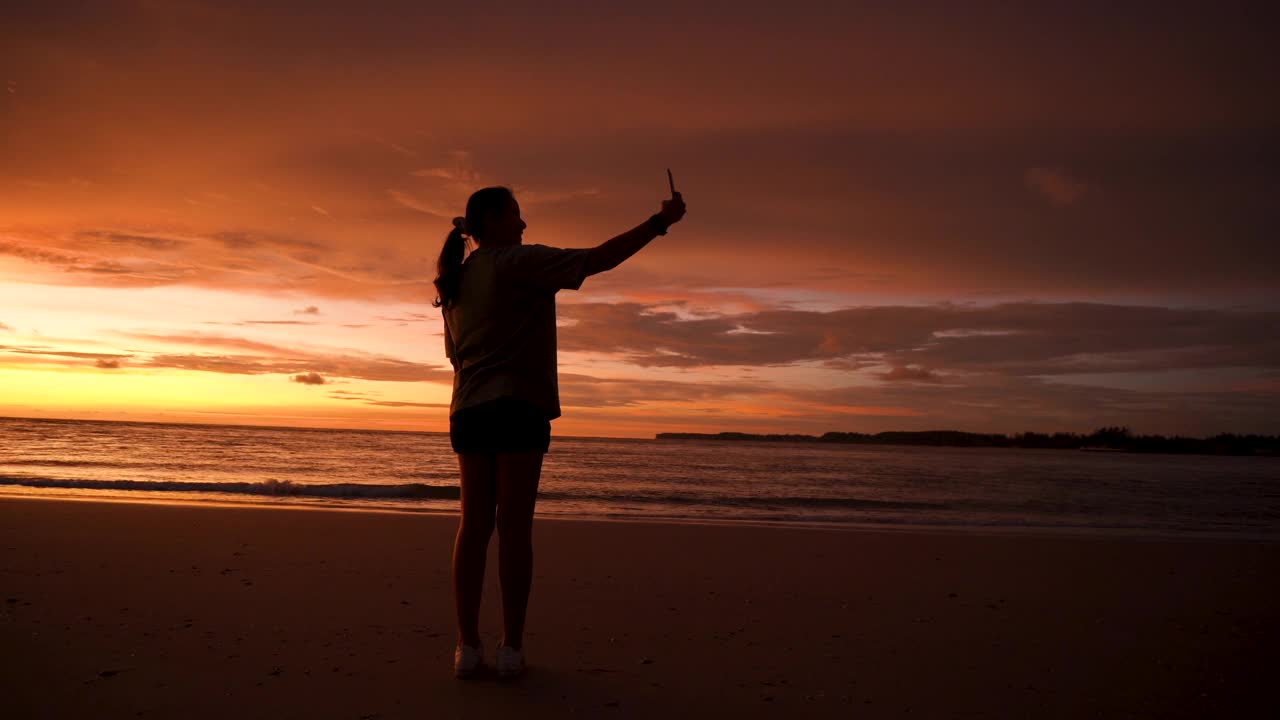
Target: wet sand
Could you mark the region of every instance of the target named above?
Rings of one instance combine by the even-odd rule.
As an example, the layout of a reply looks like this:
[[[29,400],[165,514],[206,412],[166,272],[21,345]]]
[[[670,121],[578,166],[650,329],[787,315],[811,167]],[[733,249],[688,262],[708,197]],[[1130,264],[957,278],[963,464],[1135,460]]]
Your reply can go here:
[[[242,507],[186,506],[0,498],[0,693],[6,718],[169,718],[654,717],[659,716],[928,718],[1233,717],[1269,715],[1278,705],[1269,689],[1280,632],[1280,543],[1048,535],[887,532],[709,525],[539,520],[535,525],[536,565],[526,644],[530,672],[517,683],[454,680],[450,671],[455,634],[448,565],[456,519],[448,516]],[[482,624],[490,659],[499,631],[496,541],[491,548]]]

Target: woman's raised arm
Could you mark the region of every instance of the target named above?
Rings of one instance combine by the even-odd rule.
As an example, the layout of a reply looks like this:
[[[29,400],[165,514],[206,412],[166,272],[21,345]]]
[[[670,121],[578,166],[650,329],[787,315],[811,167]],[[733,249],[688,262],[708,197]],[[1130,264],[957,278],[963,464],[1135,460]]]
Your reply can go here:
[[[660,234],[665,234],[668,227],[680,221],[685,213],[685,205],[680,193],[675,193],[672,198],[663,201],[661,211],[640,225],[611,239],[591,249],[586,265],[586,275],[588,276],[614,269],[641,249]]]

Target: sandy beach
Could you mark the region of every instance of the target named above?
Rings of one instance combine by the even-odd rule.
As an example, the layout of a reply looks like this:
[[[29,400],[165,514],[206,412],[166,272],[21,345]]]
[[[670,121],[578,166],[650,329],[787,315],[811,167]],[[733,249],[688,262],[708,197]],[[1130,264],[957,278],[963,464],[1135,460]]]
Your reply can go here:
[[[535,526],[536,568],[526,643],[530,671],[517,683],[454,680],[450,668],[455,635],[448,562],[456,520],[450,516],[295,509],[0,499],[0,691],[7,718],[299,718],[748,716],[898,718],[1239,717],[1269,715],[1277,704],[1268,688],[1280,633],[1280,543],[1052,535],[883,532],[742,526],[539,520]],[[491,550],[482,626],[490,659],[500,631],[495,543]]]

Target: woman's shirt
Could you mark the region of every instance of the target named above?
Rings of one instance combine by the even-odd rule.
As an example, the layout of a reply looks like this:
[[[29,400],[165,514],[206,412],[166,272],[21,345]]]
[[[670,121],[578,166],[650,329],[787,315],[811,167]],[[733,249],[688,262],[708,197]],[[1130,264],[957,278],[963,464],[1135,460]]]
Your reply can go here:
[[[578,290],[585,277],[588,249],[562,249],[533,244],[478,248],[469,255],[461,269],[458,300],[444,310],[446,355],[454,361],[455,373],[450,415],[480,403],[507,397],[523,400],[543,410],[550,420],[560,416],[557,369],[555,294],[561,289]]]

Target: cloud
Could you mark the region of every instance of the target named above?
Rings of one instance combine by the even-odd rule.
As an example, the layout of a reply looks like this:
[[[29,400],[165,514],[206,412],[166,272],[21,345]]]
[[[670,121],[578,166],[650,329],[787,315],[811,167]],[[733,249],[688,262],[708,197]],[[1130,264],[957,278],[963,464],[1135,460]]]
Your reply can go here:
[[[282,234],[251,231],[219,231],[211,233],[208,237],[228,249],[240,251],[254,249],[273,249],[277,248],[318,251],[329,250],[328,244],[307,238],[294,237]]]
[[[445,383],[451,381],[453,372],[434,365],[391,359],[317,355],[297,358],[266,358],[259,356],[186,353],[188,354],[155,354],[134,365],[156,368],[169,368],[235,374],[295,374],[318,371],[327,376],[390,382],[432,382]]]
[[[440,206],[424,202],[403,191],[392,189],[387,189],[387,193],[398,205],[419,212],[450,220],[453,216],[449,210]]]
[[[584,303],[562,306],[561,316],[573,322],[560,330],[560,346],[562,350],[619,354],[628,362],[641,366],[695,367],[725,365],[784,365],[801,361],[831,359],[910,347],[928,340],[932,329],[945,322],[938,311],[925,308],[869,308],[828,312],[769,310],[752,313],[685,319],[676,311],[633,303]]]
[[[562,405],[580,407],[630,407],[653,402],[694,402],[725,401],[778,393],[778,387],[764,384],[733,382],[689,382],[627,378],[602,378],[584,374],[563,372],[559,376],[559,387]]]
[[[1073,178],[1060,169],[1037,167],[1028,170],[1024,177],[1027,186],[1038,192],[1056,206],[1063,207],[1072,205],[1089,189],[1087,185]]]
[[[440,319],[439,314],[423,313],[406,313],[400,316],[376,316],[376,319],[403,324],[407,323],[418,322],[436,321]]]
[[[274,344],[232,336],[212,335],[197,333],[179,333],[169,334],[123,331],[117,331],[117,335],[135,339],[174,345],[235,349],[256,352],[266,355],[294,355],[293,351]]]
[[[95,274],[122,274],[128,272],[128,268],[117,262],[76,255],[37,246],[0,241],[0,255],[9,255],[30,262],[57,266],[65,271]]]
[[[659,12],[606,39],[589,29],[599,18],[516,13],[481,32],[466,11],[442,20],[410,6],[357,22],[317,10],[300,33],[285,9],[235,9],[239,19],[160,21],[161,12],[118,10],[109,17],[58,17],[56,37],[42,34],[52,19],[0,29],[22,66],[42,68],[23,88],[41,87],[40,101],[14,117],[4,179],[20,193],[3,200],[5,221],[45,229],[65,218],[89,218],[106,231],[143,238],[170,237],[174,229],[323,232],[337,255],[344,244],[378,270],[372,282],[308,279],[272,252],[239,259],[253,277],[217,274],[192,261],[189,281],[151,273],[135,281],[208,283],[217,286],[369,293],[398,268],[377,258],[389,248],[413,252],[414,208],[447,218],[461,212],[458,196],[436,192],[438,185],[507,181],[529,199],[578,198],[559,218],[532,218],[530,235],[561,221],[546,237],[584,243],[624,229],[664,192],[658,157],[669,157],[693,208],[687,224],[633,261],[672,269],[697,262],[742,284],[798,278],[814,266],[869,267],[912,291],[1146,287],[1193,292],[1276,287],[1273,174],[1261,159],[1274,156],[1276,111],[1266,104],[1265,74],[1250,54],[1206,49],[1258,47],[1236,13],[1220,11],[1210,23],[1169,16],[1204,53],[1153,46],[1134,19],[1104,25],[1041,8],[1032,15],[1046,27],[1060,22],[1089,38],[1089,58],[1071,54],[1063,38],[1028,48],[1024,12],[966,13],[933,3],[929,33],[913,32],[910,18],[851,10],[770,14],[758,3],[732,28],[700,18],[672,32],[672,53],[637,63]],[[1018,212],[1007,196],[1031,177],[1025,200],[1076,203],[1070,226],[1052,213]],[[232,195],[216,212],[190,213],[180,198]],[[405,12],[439,30],[431,42],[409,41]],[[319,111],[335,97],[351,98],[341,124]],[[289,74],[260,72],[288,57],[309,59]],[[129,121],[138,111],[176,132],[156,133]],[[86,68],[119,73],[118,82],[84,82]],[[92,192],[73,193],[63,178],[91,175]],[[38,178],[56,186],[24,191],[15,178]],[[1188,82],[1148,82],[1153,67]],[[891,70],[851,76],[841,68],[874,66]],[[1123,62],[1136,46],[1149,51],[1144,62]],[[237,102],[211,106],[211,87]],[[1078,195],[1084,178],[1107,193]],[[335,215],[327,219],[308,209],[314,199]],[[205,27],[199,38],[179,36],[182,27]],[[485,39],[501,47],[500,57],[481,51]],[[519,83],[504,68],[520,56]],[[326,52],[339,39],[353,57]],[[133,247],[101,252],[116,261]],[[114,42],[96,29],[119,28]]]
[[[338,391],[333,391],[328,394],[333,399],[359,402],[364,405],[383,407],[412,407],[435,408],[449,408],[451,403],[428,403],[405,401],[379,400],[372,397],[380,393],[373,393]]]
[[[181,237],[133,234],[113,231],[88,230],[63,232],[0,232],[0,255],[9,255],[39,266],[23,279],[29,282],[106,287],[150,287],[180,284],[209,287],[249,289],[286,289],[303,278],[321,289],[336,272],[319,264],[325,245],[303,239],[244,232],[222,232]]]
[[[936,382],[940,379],[929,370],[924,368],[913,366],[895,365],[891,370],[877,375],[883,380],[891,382],[909,381],[924,382]]]
[[[424,168],[412,171],[411,175],[422,178],[429,178],[447,181],[454,188],[468,193],[483,186],[488,184],[474,167],[470,152],[463,150],[454,150],[446,154],[450,161],[448,165]]]
[[[337,399],[363,399],[382,394],[374,392],[364,392],[333,390],[328,393],[330,397]]]
[[[906,429],[954,428],[1011,432],[1022,430],[1054,431],[1063,430],[1088,431],[1104,425],[1126,425],[1144,432],[1179,433],[1204,435],[1227,431],[1273,432],[1277,396],[1249,392],[1220,392],[1140,390],[1063,383],[1044,378],[990,375],[968,378],[963,385],[887,383],[873,388],[853,387],[833,389],[808,397],[798,392],[797,401],[817,400],[821,396],[832,402],[864,402],[908,406],[922,411],[918,419],[897,421],[894,426]]]
[[[295,310],[293,314],[304,314],[317,315],[321,313],[318,307],[314,305],[310,305],[303,308]]]
[[[1280,312],[1106,305],[1090,303],[1020,303],[955,313],[951,328],[941,328],[928,343],[892,352],[895,361],[945,369],[1029,376],[1044,376],[1086,373],[1152,372],[1202,368],[1274,368],[1280,365]]]
[[[71,358],[79,360],[85,359],[90,360],[116,360],[133,357],[132,355],[115,353],[98,353],[55,349],[47,346],[16,346],[0,345],[0,352],[29,356],[37,356],[49,358]]]
[[[423,256],[406,254],[390,246],[373,251],[357,243],[336,243],[336,247],[308,238],[266,233],[224,232],[203,236],[183,253],[160,259],[134,258],[128,267],[137,278],[133,284],[180,284],[260,294],[305,293],[327,298],[392,299],[412,302],[427,301],[433,292],[426,270],[428,262]],[[66,280],[90,284],[105,284],[100,281],[79,277]]]
[[[290,379],[293,382],[309,385],[321,385],[326,384],[326,379],[317,373],[313,372],[295,375]]]
[[[115,359],[98,359],[95,364],[97,368],[108,369],[117,369],[121,367],[120,362]]]
[[[1090,372],[1129,372],[1215,367],[1280,367],[1280,312],[1111,305],[1095,303],[1008,303],[988,306],[954,305],[862,307],[823,312],[770,310],[708,318],[684,319],[676,312],[635,303],[583,303],[562,305],[560,315],[571,323],[559,329],[561,350],[612,355],[642,367],[778,366],[815,361],[850,370],[878,364],[904,368],[929,368],[928,372],[1000,373],[1010,375],[1060,375]],[[890,370],[886,380],[926,379],[919,371]]]
[[[12,327],[2,322],[0,322],[0,330],[9,331],[13,331]]]
[[[672,240],[656,243],[616,271],[590,279],[586,287],[634,293],[663,289],[673,295],[772,288],[779,296],[825,289],[846,305],[870,297],[946,298],[981,293],[1002,297],[1163,297],[1257,302],[1249,294],[1273,299],[1280,284],[1280,248],[1265,231],[1275,225],[1270,179],[1256,163],[1258,148],[1272,147],[1267,137],[1235,137],[1204,131],[1179,142],[1157,136],[929,133],[853,130],[802,131],[794,128],[695,133],[675,139],[634,132],[622,143],[588,136],[570,145],[544,139],[539,145],[491,147],[477,158],[520,152],[506,181],[527,198],[563,198],[595,188],[597,195],[565,199],[564,205],[529,214],[528,241],[577,246],[598,242],[633,224],[639,206],[661,198],[662,172],[651,195],[607,168],[635,167],[669,148],[695,168],[684,175],[699,189],[695,211]],[[447,219],[460,213],[467,195],[438,177],[413,177],[402,156],[328,138],[286,141],[270,155],[285,165],[254,171],[302,194],[341,191],[355,211],[327,223],[305,209],[309,200],[264,191],[245,198],[238,214],[220,211],[188,227],[155,209],[141,208],[86,228],[39,221],[0,230],[0,239],[80,260],[81,264],[34,268],[26,282],[120,286],[176,284],[267,292],[306,293],[314,298],[387,296],[430,301],[433,255],[448,228],[404,208]],[[43,200],[48,218],[86,216],[79,206],[50,191],[11,201]],[[164,242],[113,243],[74,237],[79,232],[186,242],[179,250],[163,250]],[[1034,212],[1035,204],[1073,202],[1067,214]],[[1011,202],[1009,180],[1026,185],[1024,202]],[[1043,162],[1044,156],[1069,158],[1067,170]],[[112,208],[130,207],[125,198],[103,197]],[[163,187],[135,190],[136,195],[163,196]],[[801,242],[806,252],[781,252]],[[789,178],[784,189],[770,178]]]
[[[1088,431],[1104,425],[1126,425],[1142,431],[1207,435],[1230,430],[1268,432],[1280,400],[1272,377],[1269,394],[1258,393],[1258,386],[1220,392],[1137,390],[1055,382],[1050,379],[993,374],[966,376],[962,382],[882,382],[818,388],[769,382],[739,383],[625,380],[561,374],[561,402],[567,414],[617,422],[619,415],[601,414],[626,409],[626,417],[644,417],[646,404],[659,403],[650,422],[664,424],[692,423],[706,431],[737,429],[764,432],[800,432],[956,429],[988,432],[1047,431]]]
[[[414,407],[437,408],[447,408],[451,407],[450,403],[427,403],[400,401],[367,400],[364,404],[376,406],[393,407]]]
[[[166,334],[133,332],[118,332],[120,336],[167,345],[241,351],[249,354],[181,353],[152,352],[138,363],[149,367],[167,367],[238,374],[290,374],[321,373],[328,378],[346,378],[398,382],[452,382],[453,371],[443,366],[363,353],[285,347],[265,342],[240,337],[189,333]]]
[[[406,157],[413,158],[418,156],[418,152],[401,144],[392,142],[379,135],[373,133],[361,131],[357,131],[354,133],[358,136],[372,141],[383,147]]]
[[[189,240],[165,236],[137,234],[100,230],[90,230],[76,233],[76,237],[94,242],[105,243],[116,245],[134,246],[152,250],[165,251],[179,249],[190,244]]]
[[[303,321],[289,320],[249,320],[229,323],[220,323],[239,326],[256,325],[316,325],[321,323]]]

